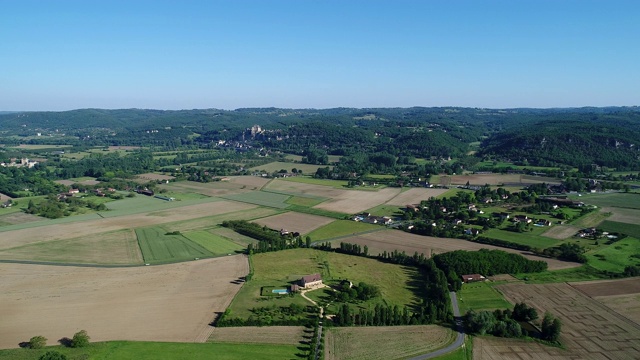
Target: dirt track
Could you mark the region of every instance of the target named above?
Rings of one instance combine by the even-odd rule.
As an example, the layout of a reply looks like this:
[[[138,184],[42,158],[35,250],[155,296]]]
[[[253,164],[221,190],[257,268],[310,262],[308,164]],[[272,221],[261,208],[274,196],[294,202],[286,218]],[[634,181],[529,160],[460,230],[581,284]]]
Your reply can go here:
[[[205,342],[213,329],[207,324],[214,319],[214,312],[223,312],[242,285],[233,281],[248,273],[248,261],[243,255],[238,255],[191,262],[159,266],[107,269],[15,264],[0,264],[1,279],[0,288],[0,348],[12,348],[36,335],[42,335],[49,339],[50,346],[82,329],[87,330],[93,341],[122,340],[190,342]]]

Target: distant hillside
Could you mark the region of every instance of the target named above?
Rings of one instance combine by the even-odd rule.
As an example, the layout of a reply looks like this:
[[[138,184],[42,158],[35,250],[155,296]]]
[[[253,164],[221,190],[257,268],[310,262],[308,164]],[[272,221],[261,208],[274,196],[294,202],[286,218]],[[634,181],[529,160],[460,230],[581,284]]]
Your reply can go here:
[[[562,164],[579,167],[594,164],[614,168],[621,170],[636,169],[640,168],[640,116],[626,113],[624,117],[612,115],[601,117],[596,116],[589,119],[561,121],[546,121],[531,123],[501,132],[495,134],[483,142],[480,156],[490,155],[515,161],[527,162],[531,165],[538,165],[545,166]]]

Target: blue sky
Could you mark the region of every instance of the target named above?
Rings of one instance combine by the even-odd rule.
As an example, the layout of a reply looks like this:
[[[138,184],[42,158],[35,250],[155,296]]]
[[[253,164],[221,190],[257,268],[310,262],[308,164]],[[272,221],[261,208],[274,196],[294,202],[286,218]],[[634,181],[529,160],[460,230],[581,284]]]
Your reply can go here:
[[[507,0],[431,1],[282,0],[174,1],[58,1],[0,0],[0,110],[64,110],[82,108],[144,108],[167,109],[269,107],[297,108],[451,106],[504,108],[515,107],[554,107],[640,105],[640,1]]]

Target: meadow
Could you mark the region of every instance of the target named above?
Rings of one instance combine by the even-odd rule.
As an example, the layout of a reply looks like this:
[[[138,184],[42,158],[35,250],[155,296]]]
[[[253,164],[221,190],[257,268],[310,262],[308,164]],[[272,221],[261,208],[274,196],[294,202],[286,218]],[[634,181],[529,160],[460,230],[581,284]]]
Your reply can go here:
[[[168,235],[166,230],[161,227],[150,227],[148,228],[140,228],[135,230],[138,241],[143,257],[145,263],[162,263],[180,261],[192,260],[196,258],[201,258],[213,256],[214,254],[202,246],[188,239],[184,236],[180,234],[174,235]]]
[[[640,209],[640,194],[634,193],[607,193],[591,194],[587,193],[580,197],[573,195],[571,199],[582,201],[588,204],[592,204],[601,207],[618,207],[625,208]]]
[[[308,234],[314,242],[319,241],[323,241],[343,236],[349,236],[365,232],[385,229],[385,227],[380,225],[366,223],[349,220],[337,220],[333,222],[315,230]]]
[[[500,293],[487,282],[475,282],[475,283],[462,284],[462,289],[457,294],[461,314],[465,314],[467,311],[472,309],[477,311],[484,310],[505,309],[512,308],[512,304],[511,304],[505,300],[501,293]]]
[[[271,192],[255,191],[248,192],[238,194],[224,195],[220,197],[222,197],[231,200],[243,202],[258,205],[271,207],[281,209],[285,209],[290,205],[286,203],[290,196]]]
[[[540,236],[544,231],[548,230],[548,227],[534,227],[532,231],[520,233],[507,230],[495,229],[489,229],[481,235],[488,237],[513,242],[519,244],[531,246],[531,247],[543,249],[548,247],[552,247],[560,243],[560,240]]]
[[[611,232],[616,232],[635,237],[640,239],[640,224],[634,224],[611,221],[608,220],[601,223],[598,227],[604,231]],[[637,220],[640,222],[640,219]]]
[[[596,269],[617,272],[622,272],[627,265],[640,265],[640,241],[639,239],[631,237],[626,238],[604,247],[586,253],[589,265]]]
[[[209,359],[215,354],[215,359],[224,360],[267,359],[294,359],[299,351],[295,345],[267,344],[243,344],[221,343],[179,343],[157,342],[112,341],[93,343],[84,348],[70,348],[59,346],[54,346],[36,350],[32,349],[20,349],[0,350],[0,358],[7,360],[36,360],[47,351],[57,351],[65,355],[70,359],[83,359],[106,360],[112,359],[127,360],[155,360],[159,359],[174,360],[184,360],[187,353],[190,360]]]
[[[208,231],[201,230],[199,231],[193,231],[182,234],[184,237],[201,246],[210,252],[214,255],[220,255],[233,254],[244,251],[245,247],[238,244],[222,236]]]

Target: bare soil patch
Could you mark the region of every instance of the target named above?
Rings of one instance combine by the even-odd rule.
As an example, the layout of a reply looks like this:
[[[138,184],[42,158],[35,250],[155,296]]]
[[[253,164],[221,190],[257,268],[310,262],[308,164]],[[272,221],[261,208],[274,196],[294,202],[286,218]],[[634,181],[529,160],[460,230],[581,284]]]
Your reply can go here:
[[[510,302],[514,303],[523,301],[536,308],[540,314],[547,310],[562,320],[563,328],[560,340],[571,356],[567,358],[586,359],[640,359],[640,326],[632,322],[565,283],[551,284],[520,284],[512,283],[495,287],[503,293]],[[541,358],[551,358],[558,349],[550,348],[552,352],[547,356]]]
[[[428,326],[405,326],[383,327],[361,327],[333,328],[329,330],[326,338],[325,359],[329,360],[350,359],[378,359],[382,360],[404,358],[426,353],[444,347],[453,341],[455,336],[454,332],[444,327],[430,325]]]
[[[0,222],[11,224],[19,224],[31,222],[38,221],[42,220],[43,218],[31,214],[27,214],[22,212],[17,212],[8,214],[0,216]]]
[[[300,341],[303,341],[304,333],[305,328],[300,326],[271,326],[267,328],[263,327],[229,327],[215,328],[207,341],[212,342],[254,343],[282,344],[291,345],[300,345]]]
[[[389,205],[404,206],[410,204],[417,204],[423,200],[427,200],[432,197],[436,197],[446,192],[448,189],[440,189],[418,188],[413,188],[399,194],[395,197],[386,203]]]
[[[243,255],[238,255],[191,262],[158,266],[110,269],[16,264],[0,264],[3,279],[0,283],[0,318],[0,348],[16,348],[20,342],[26,341],[36,334],[45,336],[52,343],[63,337],[70,337],[80,329],[86,329],[93,341],[125,340],[187,342],[204,342],[209,336],[212,328],[208,324],[214,319],[214,313],[224,311],[241,286],[236,280],[248,273],[248,261]]]
[[[172,180],[176,178],[174,176],[166,175],[151,173],[144,173],[146,174],[141,174],[137,175],[137,178],[141,179],[154,181],[161,180]]]
[[[1,193],[0,194],[0,202],[5,202],[11,199],[13,198],[5,194]]]
[[[77,238],[85,236],[91,236],[95,234],[139,227],[151,226],[166,223],[183,221],[243,210],[253,209],[255,206],[247,204],[229,201],[212,202],[169,209],[155,212],[106,218],[77,222],[57,224],[2,232],[0,239],[0,250],[11,248],[32,243],[64,239]]]
[[[458,250],[468,250],[473,251],[484,249],[501,250],[507,252],[520,254],[525,257],[532,260],[541,260],[547,262],[549,270],[556,270],[577,267],[582,264],[535,256],[528,252],[472,242],[460,239],[446,238],[440,238],[417,235],[397,230],[387,230],[374,232],[341,239],[339,241],[368,246],[370,254],[382,253],[384,251],[390,252],[395,250],[404,251],[408,254],[412,254],[415,252],[422,253],[426,256],[430,256],[434,254]]]
[[[338,196],[334,197],[329,200],[315,206],[314,208],[318,208],[326,210],[350,214],[356,213],[375,207],[388,201],[398,195],[401,190],[398,188],[386,188],[376,191],[362,191],[352,190],[344,191]]]
[[[604,296],[620,295],[635,294],[640,293],[640,277],[631,278],[616,280],[607,280],[584,282],[579,282],[571,283],[570,285],[591,297]]]
[[[316,229],[330,223],[335,219],[313,215],[294,212],[288,212],[286,213],[280,214],[256,220],[252,222],[277,230],[284,229],[293,232],[298,232],[303,234],[307,234]]]
[[[528,359],[535,360],[566,360],[564,359],[579,360],[583,359],[578,355],[573,355],[570,351],[541,344],[536,342],[517,339],[499,338],[486,336],[482,337],[477,336],[473,338],[473,360],[505,360],[509,359],[518,360]]]
[[[552,227],[540,235],[547,237],[561,240],[569,238],[575,235],[580,229],[576,227],[567,225],[558,225]]]

